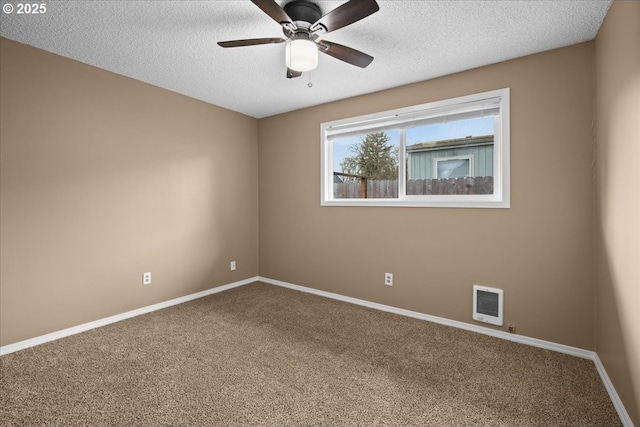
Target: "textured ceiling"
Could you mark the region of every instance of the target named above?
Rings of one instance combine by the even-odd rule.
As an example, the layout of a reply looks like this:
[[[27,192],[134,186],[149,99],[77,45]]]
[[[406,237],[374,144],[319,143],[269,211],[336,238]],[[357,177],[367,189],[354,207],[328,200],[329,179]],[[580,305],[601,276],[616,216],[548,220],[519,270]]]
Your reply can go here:
[[[375,60],[367,69],[361,69],[321,54],[318,68],[296,79],[285,79],[284,44],[279,44],[223,49],[215,43],[224,40],[282,36],[281,27],[248,0],[218,1],[110,1],[48,0],[46,14],[36,16],[0,13],[1,36],[258,118],[415,82],[594,39],[610,5],[611,0],[447,1],[378,1],[381,10],[361,21],[326,35],[324,39],[352,47],[374,56]],[[345,1],[316,1],[324,14]],[[3,6],[17,1],[0,0]]]

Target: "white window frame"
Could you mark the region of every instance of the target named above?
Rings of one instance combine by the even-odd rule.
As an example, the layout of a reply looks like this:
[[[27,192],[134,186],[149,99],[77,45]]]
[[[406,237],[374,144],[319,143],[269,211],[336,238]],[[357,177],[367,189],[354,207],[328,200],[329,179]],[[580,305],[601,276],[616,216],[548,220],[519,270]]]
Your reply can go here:
[[[321,124],[321,206],[432,207],[489,208],[510,208],[510,88],[504,88],[491,91],[377,113],[328,122]],[[405,131],[407,124],[422,120],[437,120],[451,114],[472,114],[486,108],[484,103],[491,104],[492,109],[499,108],[498,114],[494,115],[494,172],[494,193],[485,195],[406,195],[406,144]],[[333,145],[330,140],[338,135],[379,131],[384,130],[400,129],[398,199],[341,199],[333,197]]]
[[[469,177],[475,177],[474,164],[474,154],[469,154],[467,155],[449,156],[437,157],[433,158],[433,171],[435,171],[436,178],[439,179],[438,172],[438,163],[442,161],[459,160],[463,159],[465,160],[469,160],[469,173]]]

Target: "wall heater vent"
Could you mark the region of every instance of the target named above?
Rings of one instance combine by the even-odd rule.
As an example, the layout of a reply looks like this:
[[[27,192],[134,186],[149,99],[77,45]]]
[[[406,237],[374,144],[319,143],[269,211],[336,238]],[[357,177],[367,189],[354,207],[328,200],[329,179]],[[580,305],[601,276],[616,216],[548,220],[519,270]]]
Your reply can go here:
[[[503,290],[499,289],[481,286],[477,285],[473,285],[473,318],[474,320],[501,326],[503,325]]]

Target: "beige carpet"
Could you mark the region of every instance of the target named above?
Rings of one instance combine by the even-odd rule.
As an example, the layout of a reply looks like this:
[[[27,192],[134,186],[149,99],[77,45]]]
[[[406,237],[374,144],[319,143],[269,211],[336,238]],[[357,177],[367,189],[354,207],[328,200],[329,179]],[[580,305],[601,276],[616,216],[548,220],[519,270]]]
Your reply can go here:
[[[261,425],[296,426],[416,425],[441,426],[620,426],[620,421],[591,361],[264,284],[252,284],[0,357],[0,425],[187,426]]]

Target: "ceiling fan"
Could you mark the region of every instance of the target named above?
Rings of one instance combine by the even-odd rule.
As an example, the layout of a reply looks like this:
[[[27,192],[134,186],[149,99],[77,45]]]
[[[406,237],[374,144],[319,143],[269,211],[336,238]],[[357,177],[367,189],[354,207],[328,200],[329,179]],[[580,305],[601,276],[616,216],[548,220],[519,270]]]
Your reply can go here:
[[[323,35],[354,23],[378,11],[379,7],[376,0],[350,0],[329,12],[323,16],[318,5],[308,0],[294,0],[289,2],[282,7],[274,0],[250,0],[264,12],[281,25],[285,38],[259,38],[217,42],[223,48],[283,43],[287,42],[285,54],[285,62],[287,66],[287,79],[301,76],[302,72],[309,71],[315,68],[318,62],[318,52],[324,53],[350,64],[363,68],[368,66],[374,58],[367,54],[346,46],[319,39]]]

